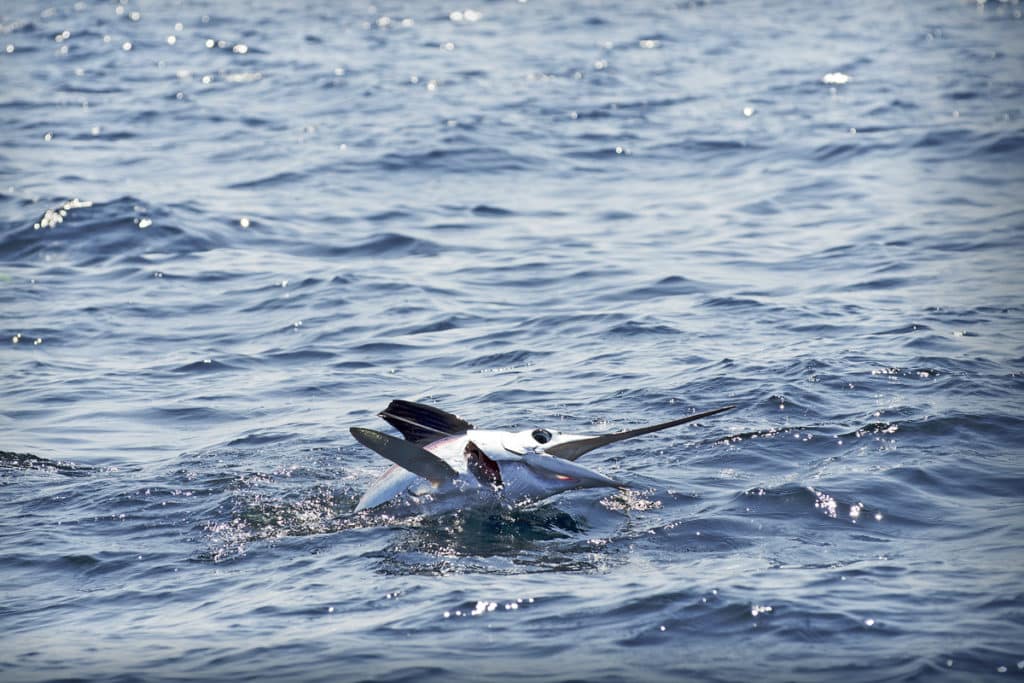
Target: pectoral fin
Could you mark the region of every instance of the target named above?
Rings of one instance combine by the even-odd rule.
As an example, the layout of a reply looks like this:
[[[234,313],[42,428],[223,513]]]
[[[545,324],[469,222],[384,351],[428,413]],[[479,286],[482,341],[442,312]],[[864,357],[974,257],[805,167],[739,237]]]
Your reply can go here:
[[[457,478],[458,474],[450,465],[429,451],[411,442],[389,436],[376,430],[354,427],[349,430],[357,441],[399,466],[435,484],[443,483]]]

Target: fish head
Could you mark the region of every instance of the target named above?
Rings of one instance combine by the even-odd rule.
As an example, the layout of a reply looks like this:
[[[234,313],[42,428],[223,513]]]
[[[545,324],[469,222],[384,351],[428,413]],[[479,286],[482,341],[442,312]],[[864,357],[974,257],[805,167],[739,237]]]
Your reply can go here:
[[[468,438],[472,441],[489,457],[496,460],[507,460],[531,451],[546,451],[547,448],[591,438],[587,436],[570,434],[539,427],[514,432],[498,430],[471,430],[466,433]]]
[[[543,427],[539,427],[515,432],[496,432],[501,435],[500,446],[505,450],[512,453],[521,455],[530,451],[546,452],[548,448],[591,438],[587,436],[566,433]]]

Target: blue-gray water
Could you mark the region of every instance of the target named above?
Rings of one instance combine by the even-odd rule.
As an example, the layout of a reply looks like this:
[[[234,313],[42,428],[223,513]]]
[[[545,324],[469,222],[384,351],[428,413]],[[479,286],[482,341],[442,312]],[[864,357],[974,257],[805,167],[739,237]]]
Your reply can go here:
[[[21,3],[0,2],[0,591],[0,680],[31,680],[687,680],[1000,680],[1024,676],[1024,201],[1024,22],[1017,2],[672,2],[288,3]],[[592,452],[580,462],[635,485],[630,493],[578,492],[503,516],[476,512],[378,525],[351,512],[360,494],[387,463],[351,440],[350,425],[388,429],[375,415],[392,397],[431,402],[489,428],[547,425],[583,434],[619,430],[735,402],[739,409],[702,423]]]

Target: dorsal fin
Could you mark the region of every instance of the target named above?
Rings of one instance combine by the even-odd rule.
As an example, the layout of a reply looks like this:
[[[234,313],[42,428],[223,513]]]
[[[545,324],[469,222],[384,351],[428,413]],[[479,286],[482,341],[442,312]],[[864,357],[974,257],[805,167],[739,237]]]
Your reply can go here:
[[[473,428],[473,425],[455,415],[429,405],[402,400],[394,400],[378,415],[399,431],[406,440],[419,444],[426,444],[448,436],[461,434]]]
[[[457,478],[458,474],[452,467],[434,454],[419,446],[370,429],[354,427],[349,431],[357,441],[403,468],[437,485]]]

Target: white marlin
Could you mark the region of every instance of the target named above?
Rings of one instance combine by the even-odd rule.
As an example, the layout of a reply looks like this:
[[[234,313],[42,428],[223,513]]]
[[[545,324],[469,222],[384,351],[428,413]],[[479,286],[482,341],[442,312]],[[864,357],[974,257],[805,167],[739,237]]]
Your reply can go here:
[[[354,427],[350,430],[356,440],[394,463],[362,496],[356,507],[356,512],[395,502],[420,507],[427,503],[435,503],[429,507],[454,510],[477,504],[493,503],[515,506],[538,501],[568,490],[602,487],[627,488],[623,484],[575,463],[577,458],[598,447],[705,418],[735,408],[728,406],[641,428],[597,436],[570,435],[543,428],[513,432],[477,429],[463,419],[432,406],[395,399],[379,416],[401,432],[404,440],[370,429]]]

